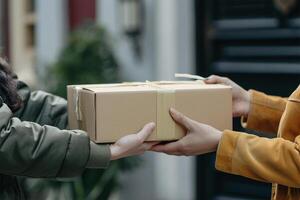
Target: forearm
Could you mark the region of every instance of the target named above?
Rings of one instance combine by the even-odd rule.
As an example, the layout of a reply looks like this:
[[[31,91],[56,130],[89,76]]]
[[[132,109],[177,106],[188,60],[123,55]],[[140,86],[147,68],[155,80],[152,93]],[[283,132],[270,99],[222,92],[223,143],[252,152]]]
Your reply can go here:
[[[266,94],[252,90],[250,90],[251,97],[250,106],[250,110],[247,117],[243,117],[242,119],[242,123],[243,127],[254,130],[272,133],[277,133],[278,128],[281,117],[285,109],[286,103],[286,99],[279,97],[266,95]]]
[[[292,187],[300,187],[299,172],[300,163],[299,148],[299,137],[293,142],[288,141],[281,138],[271,139],[263,138],[248,134],[231,131],[224,131],[223,135],[218,147],[216,162],[216,168],[221,171],[228,173],[244,176],[252,179],[272,183],[277,183]]]
[[[21,121],[17,118],[11,118],[12,114],[9,108],[4,103],[0,109],[1,118],[0,123],[1,132],[0,135],[0,158],[1,162],[0,169],[0,173],[10,175],[16,175],[34,177],[47,177],[51,178],[56,177],[71,177],[80,175],[87,165],[89,159],[94,159],[94,157],[90,155],[90,141],[85,132],[77,130],[75,131],[65,130],[61,130],[55,127],[45,125],[45,126],[30,122]],[[106,167],[108,164],[110,156],[106,147],[98,146],[100,147],[96,149],[100,151],[97,163],[96,161],[97,167]]]

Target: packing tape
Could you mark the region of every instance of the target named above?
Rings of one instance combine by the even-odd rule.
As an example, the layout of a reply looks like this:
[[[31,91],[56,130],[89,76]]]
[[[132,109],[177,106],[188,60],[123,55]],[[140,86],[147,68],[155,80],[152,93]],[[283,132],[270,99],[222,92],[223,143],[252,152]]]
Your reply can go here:
[[[199,80],[203,81],[207,79],[208,78],[205,78],[201,76],[197,75],[185,74],[179,73],[175,73],[174,77],[175,76],[177,78],[185,78],[190,79]]]
[[[81,121],[82,121],[82,113],[80,103],[80,98],[79,91],[83,89],[82,88],[78,86],[76,86],[74,87],[75,91],[74,95],[73,100],[75,106],[75,110],[76,118],[78,122]]]
[[[118,87],[135,86],[140,86],[155,85],[159,86],[160,85],[167,85],[184,84],[203,84],[205,83],[201,80],[195,80],[191,81],[154,81],[136,82],[128,82],[109,84],[90,84],[77,86],[82,89],[82,88],[86,87],[93,88],[103,88]]]
[[[169,139],[165,137],[166,133],[171,134],[169,133],[173,133],[175,139],[175,124],[171,117],[169,113],[169,109],[172,107],[175,108],[175,93],[176,91],[174,89],[162,88],[160,84],[157,84],[157,82],[154,82],[146,81],[146,84],[151,87],[157,88],[156,117],[156,139],[160,140],[164,140]]]
[[[86,86],[98,88],[116,87],[129,86],[143,86],[143,85],[152,87],[157,88],[157,108],[156,115],[157,121],[156,128],[157,138],[164,141],[164,133],[175,133],[175,124],[169,114],[169,110],[171,107],[175,107],[175,89],[170,89],[162,88],[161,85],[176,84],[201,84],[205,83],[201,80],[197,80],[195,81],[157,81],[149,82],[151,81],[139,82],[126,82],[115,84],[108,84],[98,85],[100,84],[86,85]],[[79,92],[83,89],[84,85],[79,86],[74,87],[75,90],[73,99],[75,107],[76,118],[78,123],[78,127],[81,127],[82,121],[82,115],[80,97]],[[192,78],[196,78],[191,76],[193,75],[182,74],[184,75],[179,77]]]
[[[169,139],[164,137],[167,134],[173,133],[175,137],[175,124],[171,117],[169,113],[169,109],[172,107],[175,108],[175,90],[169,89],[158,89],[157,92],[157,113],[156,111],[157,117],[157,121],[156,128],[157,138],[158,140],[162,140]]]

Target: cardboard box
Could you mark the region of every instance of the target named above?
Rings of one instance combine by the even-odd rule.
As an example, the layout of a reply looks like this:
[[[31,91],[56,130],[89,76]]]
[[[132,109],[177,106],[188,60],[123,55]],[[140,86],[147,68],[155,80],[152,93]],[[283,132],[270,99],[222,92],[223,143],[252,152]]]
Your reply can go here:
[[[70,129],[81,129],[87,131],[91,139],[98,143],[107,143],[114,142],[125,135],[138,132],[146,123],[152,122],[156,122],[156,129],[147,141],[165,141],[176,140],[184,136],[185,130],[174,122],[169,114],[169,108],[172,107],[183,113],[194,120],[211,125],[221,130],[232,128],[232,100],[231,87],[223,85],[211,85],[201,84],[195,81],[175,81],[173,82],[150,82],[132,83],[110,84],[88,85],[72,85],[68,86],[68,107],[69,125]]]

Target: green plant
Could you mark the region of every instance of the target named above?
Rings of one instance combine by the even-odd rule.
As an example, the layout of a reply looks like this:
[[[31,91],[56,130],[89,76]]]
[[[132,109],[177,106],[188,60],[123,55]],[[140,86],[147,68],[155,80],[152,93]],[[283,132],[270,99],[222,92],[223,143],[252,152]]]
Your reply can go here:
[[[54,93],[66,97],[66,85],[71,84],[106,83],[118,81],[117,63],[112,51],[107,32],[102,27],[91,24],[86,24],[79,29],[73,32],[70,37],[67,45],[59,57],[58,61],[54,65],[52,69],[55,76],[56,81],[54,89],[52,89]]]
[[[57,62],[51,68],[52,73],[55,80],[51,87],[51,92],[61,96],[66,97],[66,85],[71,84],[104,83],[118,81],[117,64],[110,45],[108,36],[103,28],[93,24],[87,24],[71,34],[67,45],[63,50]],[[111,162],[109,168],[105,170],[86,170],[81,177],[61,182],[51,180],[30,180],[26,182],[26,186],[33,200],[37,194],[38,198],[42,195],[56,199],[86,199],[90,200],[99,199],[103,200],[108,199],[111,194],[119,187],[118,176],[122,171],[131,170],[138,166],[141,161],[137,158],[127,158],[117,161]]]

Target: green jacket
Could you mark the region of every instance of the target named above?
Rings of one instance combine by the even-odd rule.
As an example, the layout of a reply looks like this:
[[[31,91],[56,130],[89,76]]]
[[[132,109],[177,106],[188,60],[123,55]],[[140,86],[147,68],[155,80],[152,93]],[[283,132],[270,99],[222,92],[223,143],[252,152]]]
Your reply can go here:
[[[103,168],[108,165],[110,158],[110,153],[108,145],[97,145],[90,141],[88,137],[84,131],[76,130],[63,130],[68,126],[67,117],[67,101],[61,98],[42,91],[37,91],[31,92],[27,85],[18,80],[18,91],[23,101],[23,106],[17,112],[13,114],[6,104],[0,101],[0,174],[31,177],[44,177],[48,178],[63,177],[71,177],[80,175],[85,168]]]

